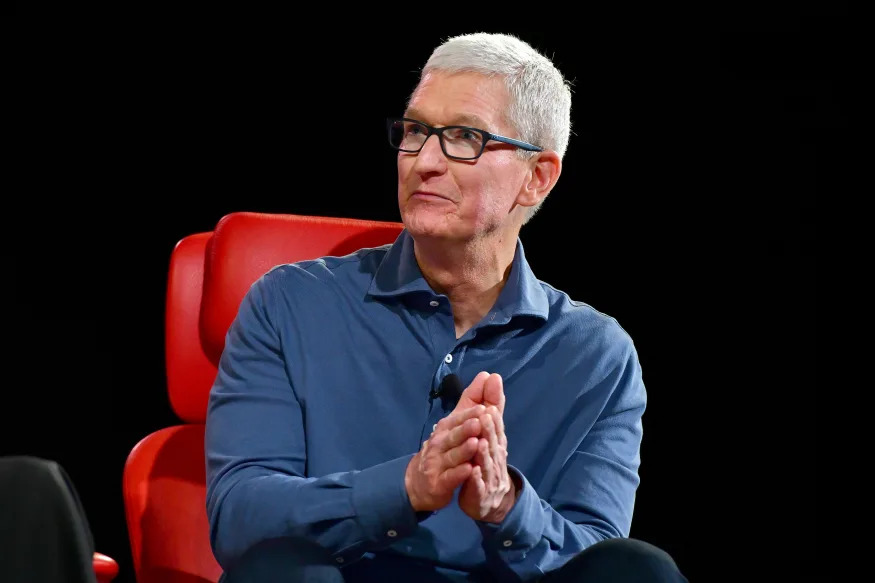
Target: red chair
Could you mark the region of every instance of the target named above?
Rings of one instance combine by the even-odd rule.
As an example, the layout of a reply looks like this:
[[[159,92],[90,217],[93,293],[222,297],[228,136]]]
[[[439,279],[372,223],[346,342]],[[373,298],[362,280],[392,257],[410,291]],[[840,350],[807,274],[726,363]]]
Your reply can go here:
[[[222,572],[211,551],[205,501],[204,425],[209,391],[214,380],[225,335],[250,284],[275,265],[328,255],[344,255],[361,248],[393,243],[403,226],[399,223],[289,215],[240,212],[223,216],[213,231],[190,235],[179,241],[171,254],[165,312],[165,351],[169,401],[182,423],[156,431],[140,441],[130,453],[124,469],[123,486],[127,525],[131,544],[134,569],[138,583],[193,583],[216,582]]]
[[[97,583],[111,583],[112,581],[117,575],[119,571],[119,567],[116,561],[110,557],[101,553],[95,552],[93,555],[93,566],[97,581]]]

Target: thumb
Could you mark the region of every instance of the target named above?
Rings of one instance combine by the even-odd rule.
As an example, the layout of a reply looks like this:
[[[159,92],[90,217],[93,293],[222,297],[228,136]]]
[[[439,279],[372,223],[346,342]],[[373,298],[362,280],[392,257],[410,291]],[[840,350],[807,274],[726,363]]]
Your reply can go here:
[[[483,403],[484,397],[484,387],[486,379],[490,377],[489,373],[482,371],[475,376],[475,377],[468,387],[463,391],[454,410],[463,410],[474,406]]]
[[[483,404],[488,406],[493,405],[498,408],[499,414],[503,415],[505,407],[505,395],[503,387],[503,378],[497,373],[493,373],[484,379],[483,388]]]

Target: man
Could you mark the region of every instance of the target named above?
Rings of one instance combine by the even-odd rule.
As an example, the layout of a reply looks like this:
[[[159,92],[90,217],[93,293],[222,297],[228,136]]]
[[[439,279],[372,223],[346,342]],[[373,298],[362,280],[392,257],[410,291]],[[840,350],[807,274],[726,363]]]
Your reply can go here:
[[[570,129],[570,91],[558,69],[526,43],[507,35],[473,34],[450,39],[431,54],[403,117],[388,122],[390,144],[398,150],[398,201],[405,229],[393,245],[274,268],[252,286],[228,335],[208,410],[206,442],[208,481],[207,503],[214,551],[229,581],[609,581],[684,580],[666,553],[642,542],[628,540],[638,473],[645,393],[634,345],[617,322],[534,278],[517,235],[558,181]]]

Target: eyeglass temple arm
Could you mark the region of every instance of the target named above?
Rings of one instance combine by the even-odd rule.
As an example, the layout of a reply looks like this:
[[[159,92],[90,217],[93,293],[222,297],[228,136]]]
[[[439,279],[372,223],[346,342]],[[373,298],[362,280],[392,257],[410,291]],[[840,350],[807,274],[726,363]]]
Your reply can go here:
[[[521,141],[494,134],[488,134],[489,139],[513,145],[528,151],[543,151],[543,148]]]

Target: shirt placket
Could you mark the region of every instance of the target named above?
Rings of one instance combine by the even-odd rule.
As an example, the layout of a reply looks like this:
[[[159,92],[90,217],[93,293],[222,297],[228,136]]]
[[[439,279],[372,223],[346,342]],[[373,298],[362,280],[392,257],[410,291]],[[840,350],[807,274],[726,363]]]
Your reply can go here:
[[[450,305],[446,296],[436,296],[429,303],[429,307],[437,310],[429,320],[429,331],[432,337],[432,345],[435,349],[434,355],[436,364],[431,383],[430,392],[426,395],[429,400],[429,412],[426,420],[421,429],[421,442],[428,439],[439,421],[451,413],[457,403],[446,395],[431,396],[439,392],[441,385],[446,377],[451,374],[458,374],[461,366],[465,348],[467,335],[457,341],[455,337],[455,326]]]

